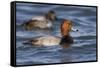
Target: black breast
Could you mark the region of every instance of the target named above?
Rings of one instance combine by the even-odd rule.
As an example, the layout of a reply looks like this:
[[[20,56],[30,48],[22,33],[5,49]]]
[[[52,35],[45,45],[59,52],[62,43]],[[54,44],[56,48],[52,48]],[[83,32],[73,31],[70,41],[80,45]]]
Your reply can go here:
[[[60,44],[65,44],[63,43],[72,44],[74,42],[72,37],[70,36],[64,36],[61,40]]]

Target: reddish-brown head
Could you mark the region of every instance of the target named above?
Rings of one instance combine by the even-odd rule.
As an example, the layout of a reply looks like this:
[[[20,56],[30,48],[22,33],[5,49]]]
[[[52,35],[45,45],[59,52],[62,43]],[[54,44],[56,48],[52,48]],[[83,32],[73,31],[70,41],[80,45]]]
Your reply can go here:
[[[64,20],[61,25],[61,32],[62,36],[68,36],[70,31],[71,31],[72,26],[72,22],[69,20]]]

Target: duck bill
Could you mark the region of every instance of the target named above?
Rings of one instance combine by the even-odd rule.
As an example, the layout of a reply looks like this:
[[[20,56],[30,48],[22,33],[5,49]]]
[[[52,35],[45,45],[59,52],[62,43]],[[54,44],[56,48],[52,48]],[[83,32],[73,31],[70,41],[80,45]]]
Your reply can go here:
[[[71,30],[75,32],[77,32],[79,30],[72,27]]]

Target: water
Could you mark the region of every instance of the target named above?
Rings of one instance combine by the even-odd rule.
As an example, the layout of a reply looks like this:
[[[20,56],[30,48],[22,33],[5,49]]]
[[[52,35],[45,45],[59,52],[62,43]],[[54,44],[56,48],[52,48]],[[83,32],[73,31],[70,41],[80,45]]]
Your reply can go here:
[[[17,65],[23,65],[40,64],[56,63],[73,62],[90,61],[95,61],[96,59],[96,7],[86,7],[74,6],[70,6],[52,5],[47,5],[33,4],[21,3],[17,3],[16,10],[16,26],[18,26],[23,23],[31,19],[33,16],[42,15],[46,13],[50,10],[54,10],[57,14],[57,16],[59,19],[54,25],[53,27],[53,31],[40,30],[32,31],[27,31],[22,28],[17,27],[16,32],[16,61]],[[60,28],[59,27],[61,23],[61,19],[68,19],[73,21],[74,27],[75,28],[79,30],[78,32],[71,32],[71,36],[73,37],[75,42],[70,47],[66,48],[62,48],[61,46],[43,47],[35,47],[28,45],[21,44],[26,40],[37,36],[47,35],[48,34],[58,36],[60,37],[61,36],[60,32]],[[45,31],[45,35],[44,33]]]

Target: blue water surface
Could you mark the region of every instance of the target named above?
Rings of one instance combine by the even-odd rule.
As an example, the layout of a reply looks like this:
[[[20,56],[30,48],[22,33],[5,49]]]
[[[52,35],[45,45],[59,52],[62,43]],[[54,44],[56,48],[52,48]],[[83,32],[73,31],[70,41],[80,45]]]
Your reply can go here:
[[[21,3],[17,3],[16,6],[16,27],[17,25],[16,32],[16,61],[17,65],[23,65],[40,64],[56,63],[73,62],[90,61],[95,61],[96,59],[96,7],[89,7],[71,6],[55,5],[51,5],[35,4]],[[61,46],[43,47],[35,47],[28,45],[24,45],[23,42],[28,39],[31,38],[38,36],[47,35],[52,35],[61,37],[60,30],[61,19],[68,19],[73,21],[74,27],[75,28],[79,30],[78,32],[71,32],[71,35],[74,39],[74,44],[67,48],[62,48]],[[40,15],[43,15],[49,11],[50,10],[51,10],[55,11],[59,20],[54,23],[53,29],[52,31],[44,30],[37,30],[27,31],[22,28],[23,27],[17,27],[20,25],[31,19],[32,17]]]

